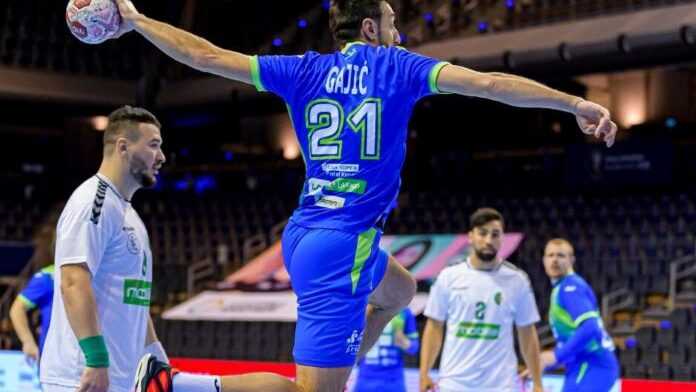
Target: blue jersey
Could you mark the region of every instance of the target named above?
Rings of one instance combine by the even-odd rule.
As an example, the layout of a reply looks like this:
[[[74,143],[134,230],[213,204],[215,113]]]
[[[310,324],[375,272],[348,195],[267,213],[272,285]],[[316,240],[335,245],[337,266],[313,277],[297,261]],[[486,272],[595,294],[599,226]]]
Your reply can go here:
[[[25,288],[21,292],[18,297],[25,305],[26,309],[31,309],[38,308],[40,312],[41,326],[41,330],[39,338],[39,350],[42,351],[46,335],[50,325],[52,302],[53,304],[54,280],[54,266],[52,265],[42,269],[32,277]]]
[[[394,317],[381,333],[380,337],[373,347],[365,356],[361,361],[359,365],[360,371],[360,377],[366,376],[370,373],[382,373],[385,371],[403,371],[403,358],[404,350],[397,346],[394,339],[396,331],[400,331],[409,339],[411,344],[406,353],[413,355],[417,353],[419,346],[417,325],[415,318],[410,309],[406,308]]]
[[[556,352],[560,362],[564,362],[567,368],[571,368],[575,365],[586,362],[590,365],[594,364],[601,365],[615,362],[613,341],[604,328],[600,314],[596,298],[592,289],[579,275],[572,273],[555,283],[552,293],[549,319],[554,335],[557,341]],[[593,323],[582,341],[576,341],[578,337],[574,336],[583,322]],[[571,352],[565,353],[564,346],[572,344],[578,346]]]
[[[286,101],[306,165],[306,177],[299,205],[291,219],[299,225],[310,228],[336,229],[353,232],[362,232],[372,227],[387,214],[397,197],[400,186],[400,173],[405,157],[408,123],[414,106],[420,98],[437,92],[437,76],[446,63],[416,54],[399,47],[374,47],[357,41],[347,45],[342,51],[324,55],[312,51],[300,56],[254,56],[251,61],[252,79],[258,91],[272,91]]]

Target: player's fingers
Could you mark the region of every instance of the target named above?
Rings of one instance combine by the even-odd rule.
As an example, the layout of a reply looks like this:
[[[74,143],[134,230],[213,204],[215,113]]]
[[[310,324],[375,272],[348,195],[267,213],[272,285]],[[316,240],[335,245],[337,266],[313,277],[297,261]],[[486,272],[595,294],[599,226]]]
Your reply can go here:
[[[610,120],[606,117],[602,117],[599,122],[595,130],[594,135],[596,138],[601,139],[608,131],[610,124]]]
[[[598,128],[599,132],[603,135],[610,133],[612,122],[608,116],[603,116],[600,121]]]
[[[617,125],[613,122],[611,122],[610,129],[608,133],[605,138],[605,140],[607,147],[612,147],[615,141],[616,136],[618,129]]]
[[[582,132],[587,135],[592,135],[594,134],[597,127],[595,126],[597,125],[587,125],[583,128],[581,128]]]

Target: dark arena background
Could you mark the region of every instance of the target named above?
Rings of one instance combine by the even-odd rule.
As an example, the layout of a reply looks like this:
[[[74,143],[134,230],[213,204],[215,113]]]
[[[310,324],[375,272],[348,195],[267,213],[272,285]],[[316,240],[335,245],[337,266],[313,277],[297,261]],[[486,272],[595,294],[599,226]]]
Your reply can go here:
[[[566,237],[575,245],[576,269],[590,283],[598,298],[605,327],[614,339],[621,368],[621,391],[694,391],[696,382],[696,2],[669,0],[406,0],[393,2],[405,48],[478,70],[520,74],[606,106],[621,129],[612,149],[580,133],[572,115],[544,110],[523,110],[484,100],[447,95],[427,97],[418,103],[408,129],[408,149],[398,206],[388,220],[382,245],[407,266],[418,280],[418,294],[412,305],[421,333],[426,320],[421,313],[431,284],[441,268],[468,253],[468,216],[478,207],[491,206],[502,212],[506,221],[505,256],[529,275],[542,319],[537,326],[543,348],[554,344],[547,318],[551,288],[542,265],[543,246],[549,238]],[[295,302],[277,245],[285,223],[298,202],[305,168],[284,103],[275,95],[256,92],[252,87],[199,73],[172,61],[135,33],[96,46],[79,43],[65,27],[65,1],[3,0],[0,9],[0,345],[0,392],[35,391],[37,368],[27,365],[9,318],[11,304],[33,273],[51,263],[51,233],[63,204],[77,185],[96,172],[102,155],[101,140],[108,113],[125,103],[149,108],[162,120],[166,161],[155,189],[139,191],[133,201],[149,232],[154,261],[151,312],[158,335],[174,364],[184,370],[223,374],[262,370],[294,377],[292,350],[296,314]],[[311,50],[327,53],[335,49],[328,28],[328,1],[136,0],[141,12],[203,36],[219,46],[250,54],[296,54]],[[407,357],[409,389],[417,391],[418,355]],[[560,373],[546,373],[547,391],[559,391]],[[29,318],[39,331],[38,314]]]

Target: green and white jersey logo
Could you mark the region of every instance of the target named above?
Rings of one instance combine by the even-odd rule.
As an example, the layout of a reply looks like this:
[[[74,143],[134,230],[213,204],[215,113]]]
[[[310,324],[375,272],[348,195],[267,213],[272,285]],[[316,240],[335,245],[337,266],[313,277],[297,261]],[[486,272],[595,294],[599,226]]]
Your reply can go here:
[[[497,305],[501,305],[503,298],[502,291],[501,293],[500,291],[496,293],[494,297],[494,300]]]
[[[493,340],[498,339],[500,332],[500,325],[496,324],[476,322],[461,322],[458,327],[456,336],[460,338],[470,339]]]
[[[124,295],[123,300],[124,304],[140,306],[150,306],[151,290],[151,282],[141,280],[127,279],[124,282]]]

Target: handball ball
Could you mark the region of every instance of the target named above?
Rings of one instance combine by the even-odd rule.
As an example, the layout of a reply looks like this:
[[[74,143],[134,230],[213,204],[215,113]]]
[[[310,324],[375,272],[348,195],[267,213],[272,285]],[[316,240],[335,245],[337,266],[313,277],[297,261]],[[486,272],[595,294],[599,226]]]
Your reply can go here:
[[[72,34],[79,40],[88,44],[99,44],[113,37],[119,30],[121,23],[121,17],[116,4],[113,0],[69,0],[66,11],[66,22]]]

